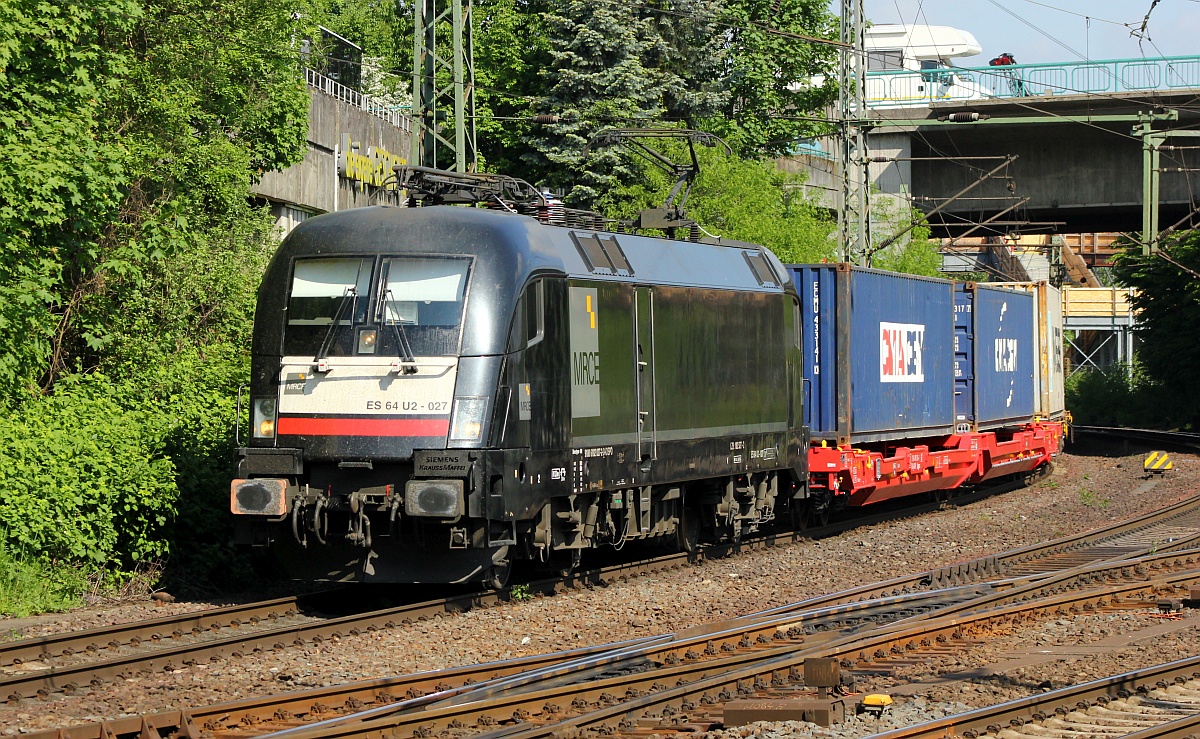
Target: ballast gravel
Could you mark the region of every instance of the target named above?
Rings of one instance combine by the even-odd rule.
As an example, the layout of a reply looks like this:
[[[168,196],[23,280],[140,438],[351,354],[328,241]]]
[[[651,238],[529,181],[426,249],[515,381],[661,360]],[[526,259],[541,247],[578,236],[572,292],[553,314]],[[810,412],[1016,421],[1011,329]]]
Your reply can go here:
[[[1174,471],[1153,481],[1143,478],[1140,454],[1109,456],[1073,453],[1061,455],[1054,473],[1031,486],[970,505],[950,506],[932,514],[854,529],[837,537],[797,543],[586,590],[442,617],[396,628],[107,683],[69,696],[58,694],[0,705],[0,734],[6,735],[373,678],[492,661],[664,633],[737,616],[874,581],[880,581],[1103,526],[1200,493],[1200,459],[1176,454]],[[1027,672],[942,685],[911,697],[899,697],[891,714],[879,719],[862,717],[830,730],[807,724],[754,725],[713,732],[712,737],[807,736],[849,739],[1005,700],[1084,679],[1169,661],[1195,652],[1200,619],[1189,615],[1180,632],[1099,655],[1063,653]],[[1005,650],[1101,641],[1106,635],[1136,631],[1158,621],[1152,614],[1116,613],[1065,618],[1020,629],[1002,641]],[[26,622],[18,628],[0,619],[0,630],[25,635],[77,629],[204,607],[209,604],[177,603],[157,609],[148,604],[107,609],[91,608],[54,616],[52,626]],[[999,647],[985,648],[907,668],[904,673],[860,679],[859,689],[884,691],[904,683],[1004,661]]]

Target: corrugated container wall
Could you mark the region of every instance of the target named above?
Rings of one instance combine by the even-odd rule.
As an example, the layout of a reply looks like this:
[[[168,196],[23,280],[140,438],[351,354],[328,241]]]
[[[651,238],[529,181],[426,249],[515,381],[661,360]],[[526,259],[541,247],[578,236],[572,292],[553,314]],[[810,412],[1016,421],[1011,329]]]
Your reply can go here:
[[[954,282],[861,268],[846,264],[789,265],[801,302],[802,343],[806,383],[805,414],[812,438],[844,444],[949,435],[954,429],[953,325],[954,317]]]
[[[1065,400],[1064,391],[1065,381],[1063,347],[1064,342],[1063,327],[1062,290],[1044,281],[1033,283],[1024,282],[1002,283],[993,283],[997,286],[1027,291],[1034,295],[1035,325],[1035,339],[1037,343],[1038,354],[1035,364],[1035,375],[1039,390],[1035,400],[1035,413],[1042,419],[1061,419],[1065,412]]]
[[[1031,293],[996,287],[988,284],[968,283],[956,286],[955,354],[956,420],[960,426],[974,430],[1016,425],[1031,421],[1035,413],[1035,369],[1037,351],[1034,297]]]

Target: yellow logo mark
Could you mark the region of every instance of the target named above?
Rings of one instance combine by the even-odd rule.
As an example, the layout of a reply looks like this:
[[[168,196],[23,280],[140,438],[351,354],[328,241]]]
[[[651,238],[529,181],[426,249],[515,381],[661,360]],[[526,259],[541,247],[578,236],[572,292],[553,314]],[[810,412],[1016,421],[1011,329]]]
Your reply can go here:
[[[382,146],[366,147],[365,154],[361,153],[362,149],[360,144],[351,140],[349,134],[343,134],[338,159],[338,175],[359,183],[362,190],[368,185],[385,188],[389,190],[397,190],[397,185],[394,180],[390,180],[393,166],[407,163],[405,159],[390,152]]]
[[[589,314],[590,328],[595,330],[597,315],[592,304],[592,297],[588,295],[585,296],[586,306],[586,310]]]

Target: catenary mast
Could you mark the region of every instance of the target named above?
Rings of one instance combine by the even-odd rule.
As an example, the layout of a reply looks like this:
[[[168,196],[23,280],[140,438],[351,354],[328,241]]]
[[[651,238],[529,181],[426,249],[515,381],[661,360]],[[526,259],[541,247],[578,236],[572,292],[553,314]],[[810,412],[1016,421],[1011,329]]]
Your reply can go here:
[[[847,262],[865,264],[870,250],[870,186],[869,163],[866,150],[866,129],[867,113],[865,89],[865,77],[867,62],[864,40],[865,14],[862,0],[841,0],[840,41],[847,46],[840,47],[838,124],[839,159],[842,177],[841,199],[838,210],[838,240],[841,259]]]

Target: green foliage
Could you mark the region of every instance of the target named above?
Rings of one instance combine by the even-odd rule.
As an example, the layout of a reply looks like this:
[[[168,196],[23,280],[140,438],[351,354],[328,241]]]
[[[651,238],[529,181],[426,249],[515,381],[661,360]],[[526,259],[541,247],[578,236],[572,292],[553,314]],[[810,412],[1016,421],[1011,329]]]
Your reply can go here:
[[[811,263],[834,258],[836,249],[831,236],[835,226],[828,214],[803,197],[803,178],[776,168],[772,162],[743,160],[727,156],[718,148],[700,148],[698,154],[702,169],[686,205],[687,215],[716,236],[766,245],[782,260],[789,263]],[[661,206],[675,182],[660,170],[645,168],[636,184],[618,188],[600,203],[607,214],[631,219],[642,208]],[[667,145],[662,149],[677,161],[684,161],[688,156],[683,145]]]
[[[940,271],[942,260],[937,242],[929,239],[915,236],[900,249],[881,253],[873,262],[874,267],[891,271],[931,277],[947,277]]]
[[[37,613],[65,611],[81,604],[80,596],[87,586],[87,579],[79,568],[58,563],[48,563],[40,559],[24,560],[14,558],[4,544],[0,541],[0,616],[23,617]]]
[[[838,38],[838,20],[830,14],[828,4],[811,0],[725,0],[726,10],[723,19],[730,24],[726,71],[720,82],[729,92],[728,101],[713,129],[732,143],[740,155],[748,158],[781,156],[791,151],[797,140],[825,131],[827,127],[808,118],[822,118],[821,111],[836,100],[836,74],[838,58],[834,48],[768,32],[764,27],[789,33],[825,38]]]
[[[518,584],[511,587],[509,593],[512,602],[525,602],[533,599],[533,595],[530,591],[529,586],[525,584]]]
[[[1078,370],[1067,379],[1065,385],[1065,404],[1071,410],[1076,422],[1083,425],[1116,426],[1149,428],[1161,426],[1165,419],[1171,418],[1173,401],[1164,400],[1169,397],[1162,386],[1149,377],[1139,365],[1135,365],[1132,378],[1128,367],[1120,366],[1101,371],[1093,368]]]
[[[153,412],[123,409],[122,389],[97,376],[73,382],[54,395],[28,400],[0,423],[0,486],[8,492],[0,502],[0,518],[6,543],[16,555],[26,560],[42,557],[100,565],[130,565],[143,559],[160,557],[166,552],[165,526],[175,510],[176,496],[171,464],[163,455],[161,433],[156,433],[160,421]]]
[[[1200,320],[1200,280],[1195,276],[1200,270],[1200,230],[1182,233],[1175,243],[1168,243],[1165,251],[1168,258],[1158,256],[1142,257],[1140,245],[1132,244],[1116,258],[1113,270],[1115,276],[1125,284],[1140,290],[1132,301],[1138,312],[1138,335],[1142,342],[1137,355],[1147,378],[1160,387],[1163,395],[1172,401],[1161,416],[1151,416],[1154,426],[1165,424],[1178,427],[1193,427],[1200,423],[1200,385],[1196,381],[1196,367],[1200,365],[1200,344],[1193,339],[1195,327]]]
[[[872,257],[871,266],[890,271],[934,277],[945,277],[940,271],[942,263],[938,242],[930,239],[930,227],[923,222],[923,214],[915,209],[907,210],[899,208],[897,201],[884,197],[875,197],[873,201],[873,220],[876,224],[872,239],[878,245],[915,222],[920,223],[893,244],[876,252]]]
[[[45,558],[125,571],[172,554],[172,578],[203,589],[211,573],[234,561],[226,514],[232,461],[234,396],[230,388],[249,372],[245,355],[241,349],[215,345],[204,355],[186,352],[118,384],[96,374],[61,381],[53,394],[28,400],[0,423],[0,484],[11,493],[0,500],[0,544],[26,562]]]
[[[605,191],[633,180],[636,173],[628,159],[612,148],[593,149],[585,156],[584,151],[592,137],[605,127],[635,126],[659,119],[663,114],[663,95],[677,82],[674,74],[649,66],[650,57],[662,44],[656,24],[631,4],[574,0],[562,0],[546,14],[545,20],[551,37],[550,66],[545,75],[545,95],[539,103],[539,112],[560,114],[564,121],[533,132],[526,140],[544,160],[539,179],[555,187],[571,188],[564,201],[574,206],[591,207]]]
[[[109,221],[121,198],[120,189],[124,152],[103,134],[104,101],[115,91],[117,78],[127,72],[127,57],[107,37],[127,33],[140,11],[134,1],[110,0],[84,4],[49,4],[28,0],[12,0],[0,6],[0,146],[5,164],[0,169],[0,399],[34,391],[61,322],[53,311],[62,298],[64,265],[92,261],[100,228]]]
[[[481,157],[489,170],[530,178],[533,164],[541,160],[530,152],[523,139],[531,129],[527,120],[535,111],[534,91],[539,88],[542,71],[550,66],[550,42],[541,8],[545,6],[545,0],[481,0],[474,8],[477,111],[476,128]]]
[[[170,556],[174,574],[200,583],[212,567],[230,564],[224,519],[231,462],[233,395],[246,376],[256,284],[278,239],[268,213],[249,204],[250,184],[259,173],[296,163],[305,153],[308,101],[295,40],[313,34],[307,0],[234,0],[217,5],[189,0],[102,0],[92,3],[45,3],[15,0],[0,7],[0,203],[0,409],[0,542],[12,558],[35,570],[45,561],[124,572]]]
[[[0,176],[0,282],[0,404],[13,403],[75,371],[111,370],[156,357],[120,344],[122,300],[129,294],[162,292],[161,275],[204,252],[210,240],[240,228],[235,221],[258,219],[245,205],[253,174],[297,162],[306,151],[307,99],[296,53],[288,51],[294,34],[306,32],[302,1],[239,0],[217,6],[186,0],[52,4],[18,0],[0,10],[0,118],[0,142],[7,164]],[[151,332],[167,354],[181,346],[179,334],[165,335],[155,326]]]

